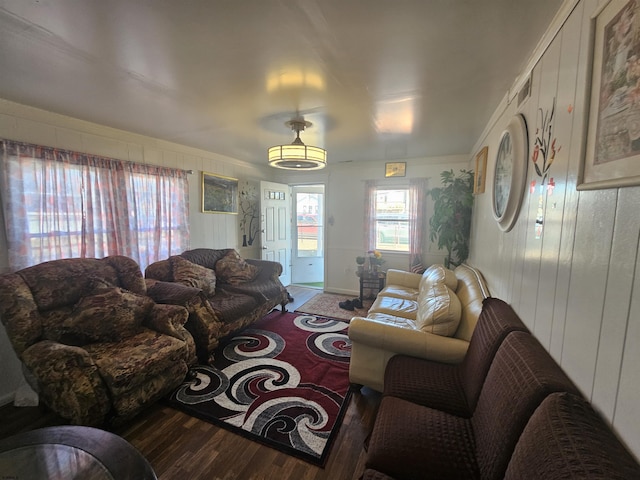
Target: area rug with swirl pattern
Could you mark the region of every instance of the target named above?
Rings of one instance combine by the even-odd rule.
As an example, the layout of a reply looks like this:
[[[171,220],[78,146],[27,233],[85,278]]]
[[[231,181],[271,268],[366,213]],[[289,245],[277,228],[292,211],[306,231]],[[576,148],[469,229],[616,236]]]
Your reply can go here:
[[[334,318],[349,320],[355,316],[366,316],[369,308],[370,308],[374,300],[365,298],[363,302],[363,308],[354,308],[354,310],[348,310],[344,309],[339,306],[340,302],[354,299],[354,295],[345,295],[329,293],[318,293],[296,310],[307,313],[325,315]]]
[[[337,319],[304,313],[274,311],[221,344],[216,351],[214,366],[192,366],[192,379],[185,382],[169,396],[169,404],[175,408],[317,465],[323,466],[347,408],[350,394],[348,373],[351,347],[347,334],[348,324]]]

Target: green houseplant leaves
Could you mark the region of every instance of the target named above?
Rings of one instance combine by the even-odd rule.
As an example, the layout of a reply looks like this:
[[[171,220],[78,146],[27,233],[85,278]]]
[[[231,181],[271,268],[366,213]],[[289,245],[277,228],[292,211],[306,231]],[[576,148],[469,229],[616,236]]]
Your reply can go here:
[[[452,268],[468,259],[472,209],[474,200],[473,193],[473,171],[463,170],[456,176],[452,169],[441,173],[442,187],[430,189],[429,194],[434,202],[434,209],[433,214],[429,221],[430,229],[430,241],[437,241],[438,249],[446,249],[447,253],[445,260],[445,267]]]

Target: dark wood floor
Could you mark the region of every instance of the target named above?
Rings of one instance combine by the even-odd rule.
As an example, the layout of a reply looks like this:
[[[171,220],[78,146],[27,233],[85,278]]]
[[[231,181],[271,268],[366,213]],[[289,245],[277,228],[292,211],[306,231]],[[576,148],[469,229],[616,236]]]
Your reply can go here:
[[[160,480],[224,480],[244,479],[249,480],[273,479],[292,480],[349,480],[359,478],[363,470],[365,455],[363,449],[363,443],[372,426],[380,399],[380,393],[364,388],[352,394],[349,406],[325,468],[320,468],[170,408],[161,402],[147,409],[129,424],[112,430],[136,447],[148,459]],[[40,407],[17,407],[7,405],[0,408],[0,438],[41,427],[64,424],[60,418]],[[287,309],[293,311],[319,291],[292,286],[289,290],[295,301]]]

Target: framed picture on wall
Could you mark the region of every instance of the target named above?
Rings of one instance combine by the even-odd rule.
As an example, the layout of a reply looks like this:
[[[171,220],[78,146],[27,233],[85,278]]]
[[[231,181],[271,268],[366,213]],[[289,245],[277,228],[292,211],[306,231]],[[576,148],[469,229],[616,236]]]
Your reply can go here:
[[[485,192],[486,174],[487,161],[488,153],[488,146],[484,146],[477,155],[475,160],[474,183],[474,194],[481,194]]]
[[[640,4],[633,0],[610,0],[602,5],[591,18],[591,31],[593,42],[591,46],[592,57],[591,84],[588,121],[583,162],[578,181],[578,190],[610,188],[640,184],[640,57],[636,54],[640,49]]]
[[[202,172],[202,183],[201,187],[202,197],[202,213],[219,213],[238,214],[238,179],[216,175],[211,173]]]
[[[385,164],[385,177],[405,177],[406,173],[406,162],[391,162]]]

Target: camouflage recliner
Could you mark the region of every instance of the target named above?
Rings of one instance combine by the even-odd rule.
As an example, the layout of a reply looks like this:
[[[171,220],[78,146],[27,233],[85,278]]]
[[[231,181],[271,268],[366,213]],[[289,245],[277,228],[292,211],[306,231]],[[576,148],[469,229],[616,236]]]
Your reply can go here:
[[[59,415],[74,424],[90,425],[115,424],[131,417],[178,386],[185,378],[189,365],[195,363],[195,343],[184,326],[189,312],[181,306],[156,304],[146,294],[146,286],[138,264],[126,256],[112,256],[101,259],[82,258],[54,260],[0,276],[0,316],[15,351],[26,370],[25,375],[46,405]]]

